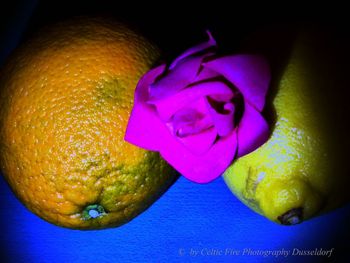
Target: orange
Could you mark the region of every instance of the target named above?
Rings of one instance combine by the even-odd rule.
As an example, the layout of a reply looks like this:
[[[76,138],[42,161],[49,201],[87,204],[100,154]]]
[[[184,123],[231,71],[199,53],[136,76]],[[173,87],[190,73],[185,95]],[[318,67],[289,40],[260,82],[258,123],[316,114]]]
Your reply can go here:
[[[129,221],[148,207],[169,187],[176,177],[174,170],[161,159],[158,153],[143,150],[124,141],[125,130],[132,107],[134,90],[139,79],[155,62],[159,56],[159,51],[155,46],[139,34],[122,24],[97,18],[79,18],[51,26],[37,34],[18,49],[3,69],[0,76],[1,95],[0,100],[0,134],[1,168],[5,177],[15,194],[30,210],[42,218],[54,224],[75,229],[93,229],[117,226]]]

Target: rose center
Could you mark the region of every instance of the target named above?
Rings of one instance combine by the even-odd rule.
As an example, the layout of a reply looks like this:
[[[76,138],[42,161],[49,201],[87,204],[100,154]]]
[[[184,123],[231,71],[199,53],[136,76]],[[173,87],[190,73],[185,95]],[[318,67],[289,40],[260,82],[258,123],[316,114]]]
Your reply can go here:
[[[188,109],[183,109],[178,112],[173,116],[172,121],[167,125],[173,133],[180,138],[199,133],[213,126],[213,124],[209,118],[202,113],[194,109],[186,108]]]

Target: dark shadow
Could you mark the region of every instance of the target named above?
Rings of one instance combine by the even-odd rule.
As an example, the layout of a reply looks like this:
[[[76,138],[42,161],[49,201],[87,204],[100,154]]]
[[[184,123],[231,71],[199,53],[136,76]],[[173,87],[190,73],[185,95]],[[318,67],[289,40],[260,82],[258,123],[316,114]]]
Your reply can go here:
[[[273,105],[273,101],[276,95],[279,84],[286,67],[289,61],[290,56],[295,40],[297,32],[297,25],[289,23],[290,24],[282,24],[268,25],[248,37],[242,42],[242,47],[238,49],[241,52],[260,55],[264,56],[267,60],[269,64],[271,72],[271,81],[267,96],[263,114],[266,118],[271,126],[271,131],[273,131],[276,120],[276,113]]]

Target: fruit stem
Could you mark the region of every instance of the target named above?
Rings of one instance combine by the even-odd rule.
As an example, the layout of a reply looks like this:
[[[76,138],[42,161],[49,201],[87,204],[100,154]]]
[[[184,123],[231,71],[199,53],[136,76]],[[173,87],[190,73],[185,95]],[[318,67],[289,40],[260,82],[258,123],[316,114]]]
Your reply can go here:
[[[278,217],[278,220],[284,225],[293,225],[301,223],[303,220],[303,208],[301,207],[297,208],[294,208],[290,210]]]
[[[103,207],[104,206],[102,206],[98,204],[94,204],[86,206],[82,212],[82,217],[85,221],[86,220],[97,218],[105,215],[106,213]]]

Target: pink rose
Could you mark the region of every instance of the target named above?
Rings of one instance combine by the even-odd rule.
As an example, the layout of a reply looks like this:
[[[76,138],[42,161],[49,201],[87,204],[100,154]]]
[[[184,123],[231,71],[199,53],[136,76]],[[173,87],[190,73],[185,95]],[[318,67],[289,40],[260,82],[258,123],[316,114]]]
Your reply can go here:
[[[163,64],[147,72],[140,80],[136,88],[133,108],[126,131],[125,140],[133,144],[151,151],[159,151],[162,157],[184,176],[194,182],[203,183],[209,182],[222,174],[235,158],[245,155],[258,148],[268,139],[269,133],[268,124],[260,113],[263,109],[270,79],[269,67],[263,58],[256,55],[232,55],[220,57],[215,55],[216,42],[209,33],[209,40],[184,52],[168,67]]]

